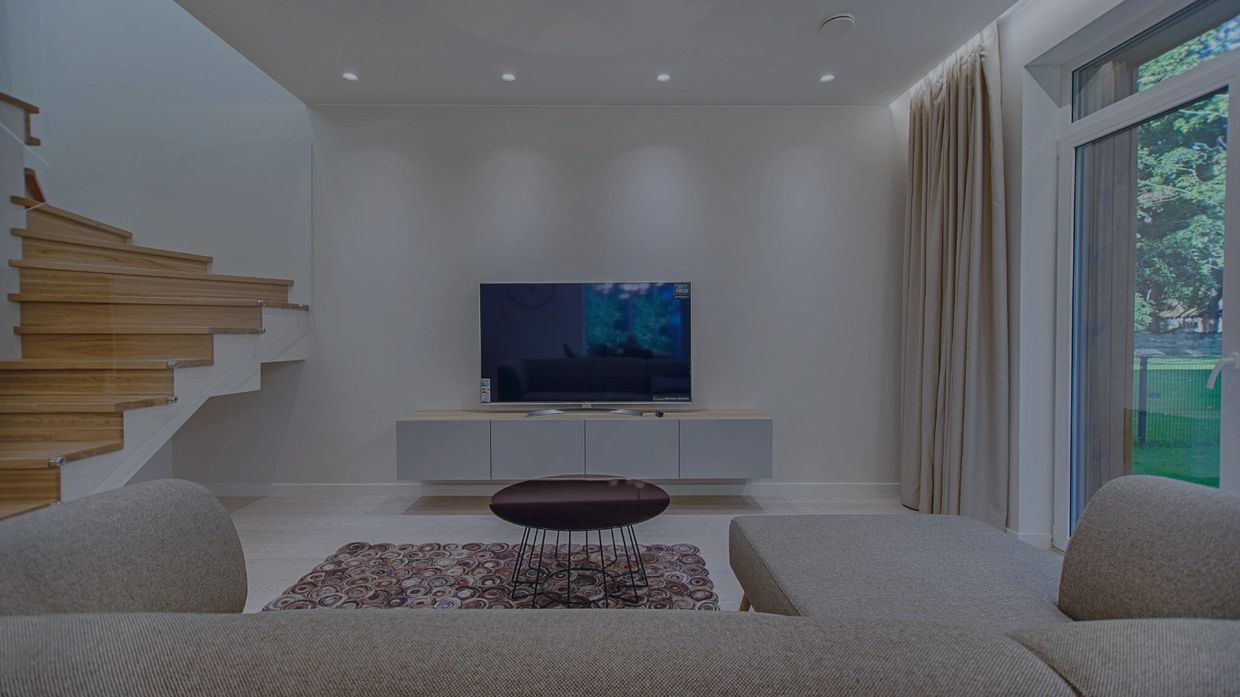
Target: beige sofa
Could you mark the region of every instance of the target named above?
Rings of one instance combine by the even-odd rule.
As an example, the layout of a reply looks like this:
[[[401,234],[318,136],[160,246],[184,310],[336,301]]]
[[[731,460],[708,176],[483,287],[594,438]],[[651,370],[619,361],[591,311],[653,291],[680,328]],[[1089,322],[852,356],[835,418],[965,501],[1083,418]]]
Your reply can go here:
[[[916,695],[1235,694],[1240,685],[1240,623],[1225,620],[1167,619],[1043,623],[1039,628],[1005,634],[991,628],[924,622],[908,617],[794,617],[767,613],[573,610],[432,611],[428,610],[296,611],[244,615],[245,567],[239,542],[227,514],[205,488],[172,480],[131,486],[0,523],[0,695],[337,694],[536,695],[565,694],[687,695],[898,694]],[[1235,571],[1234,538],[1227,557],[1188,574],[1208,582]],[[1227,500],[1219,530],[1237,532],[1234,504]],[[1233,616],[1229,600],[1210,616]],[[794,604],[802,596],[786,588],[782,594]],[[882,567],[857,567],[855,574],[873,574]],[[974,572],[959,564],[962,579]],[[1235,586],[1222,591],[1234,599]]]

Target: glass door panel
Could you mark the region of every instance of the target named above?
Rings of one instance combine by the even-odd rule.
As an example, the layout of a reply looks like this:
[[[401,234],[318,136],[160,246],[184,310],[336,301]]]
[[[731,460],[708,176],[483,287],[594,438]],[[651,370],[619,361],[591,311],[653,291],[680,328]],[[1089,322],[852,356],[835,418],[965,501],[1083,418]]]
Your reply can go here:
[[[1221,389],[1208,389],[1209,376],[1223,352],[1225,202],[1229,96],[1226,89],[1077,148],[1073,286],[1071,523],[1073,527],[1089,498],[1105,481],[1127,474],[1149,474],[1220,486],[1220,425],[1225,417]]]

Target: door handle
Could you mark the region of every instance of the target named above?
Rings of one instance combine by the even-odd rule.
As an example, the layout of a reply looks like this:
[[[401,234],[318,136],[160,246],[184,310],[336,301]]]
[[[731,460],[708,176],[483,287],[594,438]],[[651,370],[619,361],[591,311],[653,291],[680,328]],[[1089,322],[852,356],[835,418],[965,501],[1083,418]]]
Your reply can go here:
[[[1207,382],[1207,390],[1213,390],[1216,384],[1217,380],[1224,368],[1230,368],[1234,370],[1240,370],[1240,352],[1235,352],[1223,357],[1217,360],[1211,372]]]

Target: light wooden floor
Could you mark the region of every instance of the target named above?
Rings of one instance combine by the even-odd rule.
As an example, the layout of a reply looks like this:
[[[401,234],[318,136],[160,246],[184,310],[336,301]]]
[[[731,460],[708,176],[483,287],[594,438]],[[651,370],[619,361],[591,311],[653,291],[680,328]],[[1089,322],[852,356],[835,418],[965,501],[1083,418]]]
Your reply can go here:
[[[414,543],[519,542],[521,529],[489,514],[486,497],[339,496],[335,497],[292,497],[220,498],[231,512],[245,551],[249,581],[247,612],[257,611],[344,544],[357,541],[372,543]],[[894,498],[812,499],[701,496],[674,498],[668,512],[635,528],[641,543],[689,543],[700,547],[724,609],[737,609],[742,591],[729,567],[727,549],[729,522],[735,515],[908,513]]]

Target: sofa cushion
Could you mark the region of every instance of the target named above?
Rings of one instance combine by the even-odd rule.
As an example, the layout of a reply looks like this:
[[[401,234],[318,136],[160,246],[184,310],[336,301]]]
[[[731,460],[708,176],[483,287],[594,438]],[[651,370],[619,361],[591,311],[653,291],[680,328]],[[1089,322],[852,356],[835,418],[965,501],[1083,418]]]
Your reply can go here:
[[[1200,697],[1240,694],[1240,622],[1219,620],[1169,619],[1146,619],[1078,622],[1058,627],[1013,633],[1013,637],[1036,654],[1072,685],[1079,694],[1102,697],[1140,695],[1192,695]]]
[[[379,609],[356,611],[308,610],[248,615],[92,615],[0,618],[0,694],[154,695],[159,694],[315,695],[322,694],[516,695],[580,694],[639,695],[851,695],[855,694],[918,695],[1073,694],[1061,678],[1014,640],[957,629],[902,623],[819,624],[805,619],[751,614],[628,610],[448,610]]]
[[[1127,476],[1108,482],[1092,497],[1073,534],[1064,561],[1058,602],[1062,611],[1077,620],[1171,617],[1240,619],[1240,497],[1202,486],[1151,476]]]
[[[197,484],[179,480],[159,480],[134,485],[53,506],[0,522],[0,615],[87,612],[241,612],[248,594],[245,562],[239,538],[229,516],[210,490]]]
[[[804,515],[800,516],[750,516],[733,519],[730,534],[731,567],[757,611],[821,618],[882,619],[935,622],[1001,632],[1069,620],[1056,607],[1055,591],[1061,562],[1055,555],[1033,547],[977,521],[955,516],[915,515]]]

